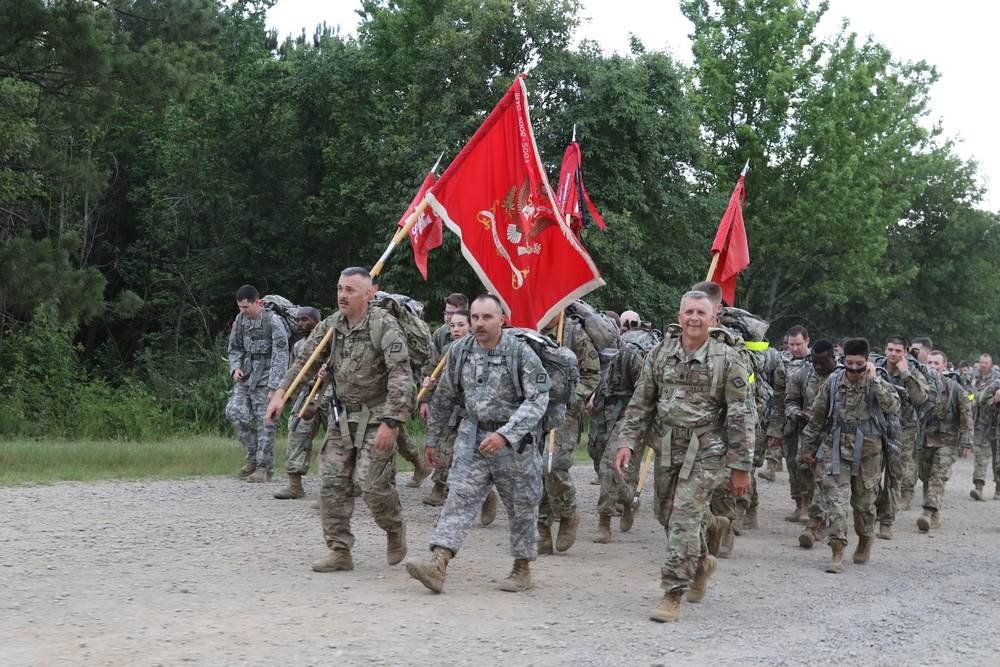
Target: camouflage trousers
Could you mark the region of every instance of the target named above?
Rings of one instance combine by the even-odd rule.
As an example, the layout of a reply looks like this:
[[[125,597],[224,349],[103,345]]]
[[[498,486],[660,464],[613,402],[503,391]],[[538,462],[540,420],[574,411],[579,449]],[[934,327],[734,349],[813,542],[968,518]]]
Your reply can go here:
[[[602,462],[610,439],[609,419],[609,409],[614,405],[614,399],[610,400],[598,391],[594,399],[593,406],[590,417],[589,430],[587,446],[588,453],[593,463],[595,473],[600,477],[602,473]]]
[[[423,455],[419,448],[413,440],[406,432],[404,427],[400,427],[398,431],[396,443],[399,455],[406,461],[412,464],[416,468],[420,466],[423,460]]]
[[[657,502],[655,508],[657,518],[665,530],[667,542],[667,556],[661,568],[661,584],[666,592],[686,591],[695,575],[698,565],[708,554],[703,524],[708,518],[713,492],[725,477],[724,453],[718,448],[700,450],[687,479],[681,479],[680,475],[685,449],[674,449],[669,460],[664,456],[656,456],[654,485]]]
[[[266,384],[251,387],[245,382],[235,383],[226,406],[226,416],[231,422],[245,451],[245,462],[254,462],[258,467],[269,473],[273,472],[276,431],[275,425],[268,424],[265,418],[267,403],[268,388]],[[253,426],[252,421],[256,422]]]
[[[791,499],[798,501],[802,500],[807,506],[811,503],[817,486],[812,469],[800,470],[799,447],[799,437],[797,428],[793,433],[784,435],[782,441],[782,449],[789,478]]]
[[[617,453],[617,449],[612,447],[606,447],[600,463],[600,488],[598,504],[598,515],[603,516],[614,516],[618,504],[632,503],[647,449],[645,442],[641,441],[633,452],[630,464],[624,477],[617,476],[614,470],[614,459]],[[646,485],[650,481],[647,474]]]
[[[942,504],[946,482],[950,479],[955,456],[954,446],[933,446],[929,443],[921,450],[919,464],[919,475],[924,484],[923,508],[932,511],[940,510]]]
[[[542,459],[542,471],[544,487],[539,509],[539,522],[545,525],[551,525],[555,519],[569,518],[577,511],[576,492],[570,472],[574,462],[576,446],[579,440],[580,414],[578,410],[571,410],[567,412],[565,423],[555,429],[555,443],[551,473],[548,469],[549,443],[550,434],[546,433],[539,446]]]
[[[824,446],[821,459],[816,464],[817,491],[820,496],[820,506],[828,528],[830,541],[837,540],[847,543],[847,523],[848,507],[853,508],[855,533],[859,536],[873,537],[876,517],[875,500],[877,496],[882,469],[882,455],[880,451],[861,457],[859,475],[851,475],[851,448],[845,448],[840,464],[840,473],[834,474],[832,470],[831,452],[828,446]]]
[[[449,473],[453,464],[454,450],[457,434],[457,427],[453,426],[446,426],[442,431],[441,437],[438,439],[436,455],[438,466],[434,471],[432,477],[432,482],[448,486]]]
[[[313,441],[321,426],[325,429],[327,428],[327,414],[321,409],[312,419],[299,419],[298,424],[292,427],[299,415],[294,412],[290,415],[288,423],[288,435],[286,455],[286,473],[305,475],[309,469],[313,446]]]
[[[916,465],[914,461],[914,451],[916,436],[916,424],[904,427],[902,433],[900,459],[896,461],[889,459],[886,463],[889,467],[893,479],[897,481],[900,490],[908,490],[912,492],[915,486],[916,470]],[[882,483],[876,501],[877,522],[882,525],[892,526],[898,511],[898,506],[894,490],[889,488],[888,484]],[[908,487],[906,480],[912,475]]]
[[[729,481],[732,469],[726,468],[724,472],[724,476],[713,492],[709,507],[713,516],[723,516],[734,522],[741,520],[749,508],[757,505],[756,488],[756,481],[751,478],[751,490],[739,497],[734,497],[729,487]]]
[[[355,448],[345,443],[337,426],[332,424],[326,435],[319,458],[321,481],[320,495],[323,532],[327,546],[331,549],[352,549],[355,538],[350,529],[350,520],[353,514],[355,502],[353,491],[355,480],[360,485],[363,499],[370,510],[377,525],[387,531],[399,528],[403,523],[402,510],[395,483],[395,468],[396,446],[382,452],[374,448],[375,435],[380,423],[376,421],[366,427],[361,448]],[[354,440],[358,424],[349,423],[351,439]]]
[[[510,447],[505,447],[497,456],[487,456],[478,450],[478,445],[490,433],[481,431],[471,452],[461,446],[457,447],[449,479],[449,493],[430,540],[430,549],[442,545],[457,554],[467,535],[473,521],[479,514],[487,494],[494,484],[506,509],[510,528],[510,552],[515,559],[535,560],[537,556],[538,528],[538,504],[542,494],[541,458],[535,446],[528,446],[520,455]]]
[[[974,447],[974,471],[973,476],[974,482],[981,482],[985,484],[987,477],[987,473],[992,467],[993,479],[995,482],[1000,483],[1000,458],[998,450],[999,439],[991,435],[985,439],[983,443]]]

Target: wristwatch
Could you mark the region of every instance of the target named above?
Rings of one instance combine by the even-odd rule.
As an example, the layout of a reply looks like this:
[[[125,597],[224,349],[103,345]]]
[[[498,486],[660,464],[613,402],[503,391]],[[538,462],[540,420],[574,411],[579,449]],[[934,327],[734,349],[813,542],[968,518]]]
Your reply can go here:
[[[394,429],[399,428],[399,423],[397,419],[391,418],[383,418],[381,421],[389,427]]]

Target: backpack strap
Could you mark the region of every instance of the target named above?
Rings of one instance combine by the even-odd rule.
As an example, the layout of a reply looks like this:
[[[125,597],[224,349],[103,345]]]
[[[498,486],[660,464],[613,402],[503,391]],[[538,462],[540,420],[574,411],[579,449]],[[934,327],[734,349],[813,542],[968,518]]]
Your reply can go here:
[[[271,318],[274,311],[266,306],[262,310],[262,314],[264,317],[262,324],[264,337],[269,343],[272,339],[273,331],[273,324]]]
[[[376,350],[381,351],[381,345],[384,328],[383,319],[373,308],[369,316],[369,329],[372,343]]]

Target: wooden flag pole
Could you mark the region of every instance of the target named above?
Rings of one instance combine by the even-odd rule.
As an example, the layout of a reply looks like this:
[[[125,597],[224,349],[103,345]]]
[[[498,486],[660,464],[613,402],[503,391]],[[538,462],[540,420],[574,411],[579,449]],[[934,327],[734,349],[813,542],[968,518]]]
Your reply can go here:
[[[447,362],[447,353],[446,351],[430,376],[431,380],[437,379]],[[419,392],[416,401],[418,405],[423,397],[428,393],[429,386],[423,386]]]
[[[547,466],[548,472],[551,474],[553,467],[555,445],[556,429],[552,429],[549,433],[548,452]],[[562,346],[564,332],[565,316],[565,311],[560,313],[557,329],[557,342]]]

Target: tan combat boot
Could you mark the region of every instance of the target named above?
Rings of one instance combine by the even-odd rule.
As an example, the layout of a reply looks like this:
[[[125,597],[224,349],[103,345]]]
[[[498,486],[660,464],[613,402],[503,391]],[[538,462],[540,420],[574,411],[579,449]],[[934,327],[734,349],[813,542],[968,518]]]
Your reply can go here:
[[[435,546],[432,551],[432,558],[427,562],[411,561],[406,563],[406,569],[409,575],[418,580],[427,588],[436,594],[442,592],[446,576],[447,565],[454,555],[450,550],[444,547]]]
[[[995,493],[993,497],[994,500],[1000,500],[1000,482],[999,480],[996,484]]]
[[[683,593],[679,591],[677,592],[667,592],[658,606],[651,612],[650,619],[659,622],[672,622],[678,620],[680,613],[680,604]]]
[[[530,588],[532,584],[529,561],[525,559],[515,559],[511,573],[499,585],[500,590],[508,592],[521,592]]]
[[[561,518],[560,522],[555,545],[556,550],[560,552],[565,552],[575,543],[579,521],[579,513],[575,511],[570,518]]]
[[[730,522],[726,517],[719,516],[713,518],[708,523],[706,539],[709,553],[714,556],[718,556],[720,551],[722,537],[724,532],[728,531]]]
[[[742,523],[742,527],[745,529],[759,529],[758,518],[758,512],[757,507],[752,507],[747,510]]]
[[[758,473],[758,477],[771,482],[775,481],[777,468],[776,462],[773,460],[768,460],[766,469]]]
[[[735,532],[732,520],[728,520],[728,526],[724,526],[721,534],[719,546],[719,557],[727,559],[732,552],[734,545]]]
[[[245,478],[245,481],[249,483],[259,483],[270,482],[272,479],[272,473],[269,473],[258,467],[252,474]]]
[[[893,540],[893,535],[892,528],[891,524],[884,523],[879,525],[880,527],[877,536],[880,539],[889,540]]]
[[[414,465],[413,475],[406,485],[409,488],[417,488],[433,471],[423,458],[419,457]]]
[[[899,510],[907,511],[911,509],[914,494],[913,490],[903,490],[900,495]]]
[[[832,557],[830,562],[826,565],[825,570],[828,573],[833,573],[838,574],[844,572],[844,561],[845,543],[839,540],[835,539],[830,541],[830,545],[832,550]]]
[[[405,522],[401,522],[398,528],[386,531],[387,539],[387,549],[386,554],[388,565],[395,565],[403,561],[407,553],[406,534],[406,529]]]
[[[551,531],[551,527],[539,522],[538,524],[539,540],[537,549],[539,555],[550,555],[554,553]]]
[[[630,502],[626,502],[623,507],[623,513],[620,519],[619,526],[620,531],[624,533],[629,532],[634,524],[634,519],[639,507],[640,503],[636,502],[634,505]]]
[[[289,483],[288,487],[281,489],[273,494],[274,499],[300,499],[304,497],[304,490],[302,484],[302,475],[297,473],[288,473]]]
[[[447,493],[447,487],[443,484],[439,482],[435,482],[430,492],[422,498],[422,503],[431,506],[442,506],[445,504]]]
[[[481,525],[488,526],[496,519],[499,496],[495,488],[490,490],[484,501],[481,511]]]
[[[241,479],[245,479],[251,475],[256,470],[257,466],[255,460],[250,462],[246,462],[244,466],[239,469],[235,475],[235,477]]]
[[[701,601],[707,592],[707,587],[709,579],[716,569],[717,563],[715,557],[708,555],[699,563],[696,572],[695,577],[686,593],[686,598],[689,603],[697,603]]]
[[[853,562],[856,564],[864,564],[869,561],[873,539],[871,536],[859,536],[859,541],[853,556]]]
[[[805,509],[804,505],[804,501],[801,499],[795,499],[796,506],[794,511],[784,517],[784,520],[790,522],[799,522],[803,515]]]
[[[611,517],[609,516],[599,515],[599,525],[597,531],[593,537],[593,542],[603,544],[610,543],[612,538],[611,527]]]
[[[820,541],[818,535],[819,525],[818,521],[810,520],[803,530],[798,539],[801,547],[808,549],[813,547],[816,542]]]
[[[940,514],[938,510],[934,510],[931,516],[930,525],[930,529],[939,529],[941,526]]]
[[[353,563],[350,551],[345,549],[337,549],[330,552],[328,556],[322,559],[317,560],[312,563],[312,569],[317,572],[323,572],[348,571],[353,570]]]
[[[920,531],[925,533],[929,531],[931,527],[931,512],[925,509],[921,515],[916,522],[917,526]]]
[[[974,490],[970,491],[970,497],[975,500],[980,501],[985,500],[984,487],[985,486],[984,482],[979,481],[975,481],[974,484],[975,487]]]

